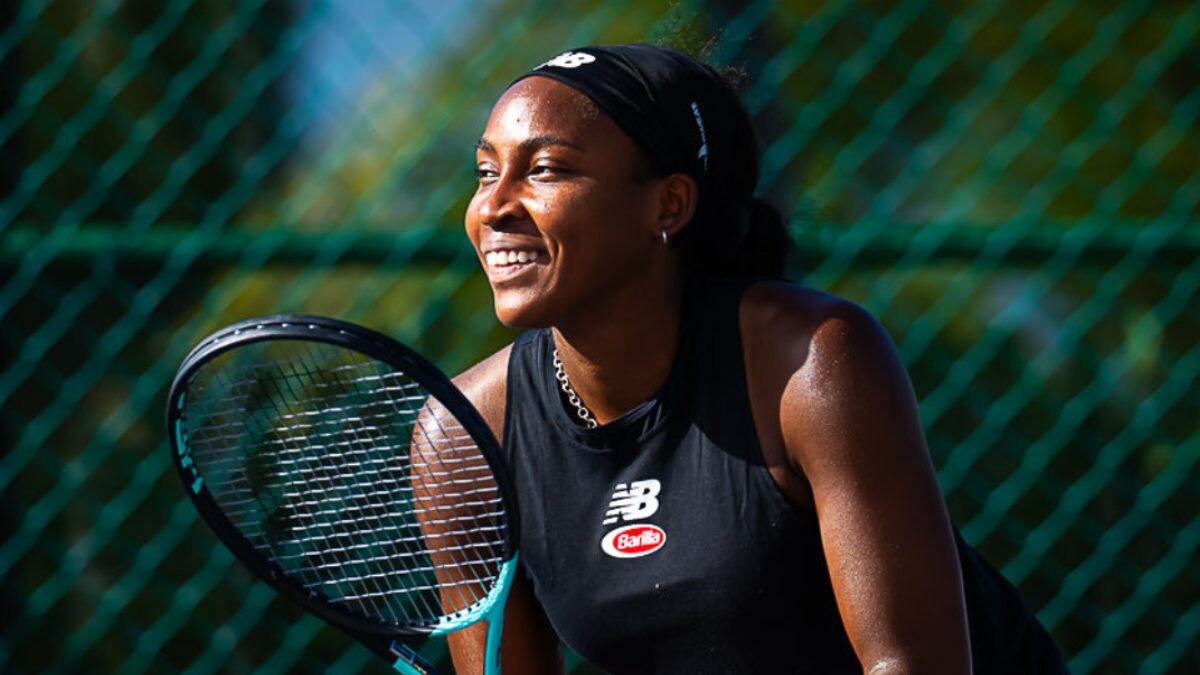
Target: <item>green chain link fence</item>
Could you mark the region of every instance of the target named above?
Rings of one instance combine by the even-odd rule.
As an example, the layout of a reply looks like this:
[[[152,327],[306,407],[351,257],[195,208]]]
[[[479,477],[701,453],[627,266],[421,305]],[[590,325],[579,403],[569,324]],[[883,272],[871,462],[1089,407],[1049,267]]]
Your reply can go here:
[[[243,571],[198,522],[170,467],[161,420],[165,388],[184,352],[207,331],[238,318],[284,310],[333,315],[387,330],[455,372],[513,338],[492,316],[488,289],[459,227],[473,184],[472,150],[492,102],[512,77],[562,49],[596,41],[667,40],[748,70],[745,99],[765,145],[763,193],[790,212],[797,244],[792,277],[862,303],[889,327],[912,374],[942,487],[962,533],[1017,583],[1079,673],[1200,673],[1200,154],[1200,4],[1187,2],[905,0],[901,2],[550,2],[427,0],[417,2],[83,1],[3,3],[0,13],[0,506],[4,672],[385,672],[366,651],[291,608]]]

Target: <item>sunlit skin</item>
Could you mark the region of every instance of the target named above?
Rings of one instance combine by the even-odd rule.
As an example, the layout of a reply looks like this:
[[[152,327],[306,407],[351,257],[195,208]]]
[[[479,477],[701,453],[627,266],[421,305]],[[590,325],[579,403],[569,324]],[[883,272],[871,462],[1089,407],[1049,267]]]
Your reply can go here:
[[[865,673],[970,673],[970,657],[960,571],[949,522],[924,441],[911,384],[889,338],[873,318],[855,305],[827,294],[784,283],[763,282],[746,290],[739,317],[750,405],[766,465],[779,488],[797,508],[816,512],[841,619]],[[649,177],[632,141],[576,91],[554,81],[534,76],[517,83],[496,102],[476,152],[479,186],[466,214],[466,231],[494,290],[497,317],[517,327],[551,326],[572,385],[601,423],[610,421],[648,398],[666,379],[678,339],[683,268],[678,249],[661,244],[661,230],[673,237],[686,226],[696,206],[695,183],[685,176]],[[504,672],[531,675],[563,672],[558,642],[533,592],[519,577],[507,602],[502,655]],[[499,438],[503,438],[508,347],[455,378]],[[458,673],[481,673],[484,627],[476,626],[451,637],[451,648]],[[495,250],[526,250],[526,264],[498,265]]]

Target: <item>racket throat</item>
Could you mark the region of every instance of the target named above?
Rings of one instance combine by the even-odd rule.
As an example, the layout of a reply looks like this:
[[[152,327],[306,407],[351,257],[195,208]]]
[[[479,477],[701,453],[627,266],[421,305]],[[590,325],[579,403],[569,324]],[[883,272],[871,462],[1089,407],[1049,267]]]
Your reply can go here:
[[[419,655],[415,650],[399,642],[392,641],[389,647],[389,651],[396,659],[392,666],[395,670],[406,675],[430,675],[435,672]]]

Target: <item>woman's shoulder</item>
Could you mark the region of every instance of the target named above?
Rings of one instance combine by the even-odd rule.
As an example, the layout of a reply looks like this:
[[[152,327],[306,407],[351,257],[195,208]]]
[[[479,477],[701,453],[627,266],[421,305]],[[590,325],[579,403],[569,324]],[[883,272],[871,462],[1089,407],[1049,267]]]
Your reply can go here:
[[[838,296],[789,283],[769,282],[747,287],[738,309],[748,384],[778,419],[828,420],[860,407],[907,409],[913,397],[911,382],[894,343],[878,320],[859,305]]]
[[[739,306],[739,319],[745,348],[772,356],[773,367],[792,365],[794,370],[817,359],[864,356],[863,352],[892,351],[891,341],[878,321],[865,309],[851,301],[830,293],[784,281],[760,281],[745,287]]]
[[[453,382],[479,411],[497,438],[503,438],[503,427],[507,387],[507,372],[513,344],[509,344],[453,378]]]

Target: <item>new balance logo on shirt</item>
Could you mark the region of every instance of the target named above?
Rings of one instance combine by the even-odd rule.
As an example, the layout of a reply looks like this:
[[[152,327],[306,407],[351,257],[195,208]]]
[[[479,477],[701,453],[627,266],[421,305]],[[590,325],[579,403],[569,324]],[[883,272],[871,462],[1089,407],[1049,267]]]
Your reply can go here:
[[[615,522],[619,519],[626,521],[642,519],[650,517],[658,510],[659,504],[657,497],[661,489],[661,483],[655,479],[635,481],[628,484],[622,483],[617,484],[602,524],[610,524]]]
[[[619,520],[626,521],[642,520],[653,516],[659,508],[658,496],[661,490],[661,483],[655,478],[616,484],[603,521],[606,526]],[[600,542],[601,549],[609,556],[620,559],[641,557],[655,552],[665,546],[666,534],[662,528],[649,523],[635,523],[621,526],[608,532]]]

